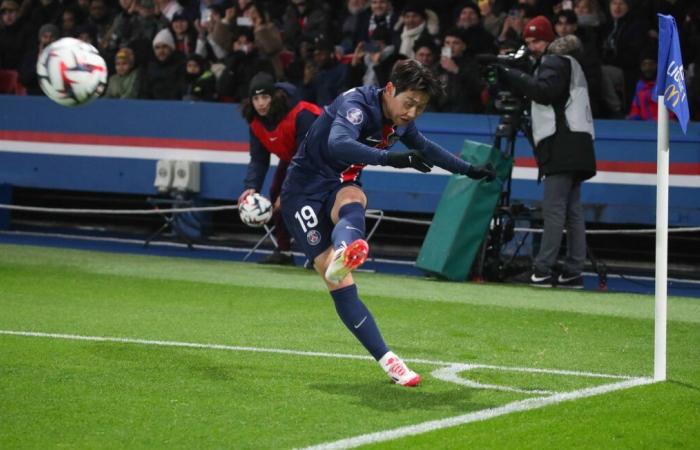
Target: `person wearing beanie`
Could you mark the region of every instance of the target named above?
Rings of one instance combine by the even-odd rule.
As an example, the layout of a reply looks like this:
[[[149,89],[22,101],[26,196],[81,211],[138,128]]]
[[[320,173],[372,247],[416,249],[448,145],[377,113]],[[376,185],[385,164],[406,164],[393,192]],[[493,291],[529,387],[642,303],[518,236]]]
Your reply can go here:
[[[165,28],[158,32],[153,40],[153,51],[154,59],[148,63],[145,71],[140,98],[145,98],[167,100],[181,100],[184,93],[185,81],[185,59],[183,54],[175,49],[174,37],[169,29]]]
[[[571,35],[556,40],[549,20],[543,16],[537,16],[526,23],[522,36],[537,61],[534,75],[517,69],[499,66],[499,77],[506,82],[515,94],[531,100],[531,122],[535,156],[538,166],[538,181],[543,179],[544,191],[542,209],[544,228],[539,251],[535,258],[532,270],[517,276],[514,280],[541,287],[559,287],[579,289],[583,288],[582,270],[586,256],[585,222],[580,198],[582,182],[594,176],[596,172],[593,123],[587,82],[581,65],[575,57],[583,49],[577,36]],[[567,233],[567,253],[563,272],[556,274],[553,270],[559,254],[564,227]]]
[[[171,31],[167,28],[162,28],[155,36],[152,43],[154,51],[159,47],[163,48],[164,45],[169,48],[171,52],[175,50],[175,41]],[[156,54],[157,58],[159,56]]]
[[[546,47],[556,38],[551,22],[544,16],[537,16],[530,20],[526,23],[523,32],[523,39],[528,45],[529,50],[536,58],[540,58],[546,50]]]
[[[403,10],[401,15],[401,19],[403,23],[399,31],[398,52],[412,59],[414,56],[413,46],[416,41],[420,39],[429,39],[431,36],[427,28],[427,16],[425,8],[421,3],[414,1],[406,5]]]
[[[456,27],[466,31],[464,36],[468,45],[467,53],[473,56],[479,54],[497,54],[497,47],[495,43],[495,37],[484,28],[480,8],[473,1],[469,1],[459,6],[457,12]]]
[[[266,72],[260,72],[251,79],[249,87],[249,96],[241,105],[242,115],[249,124],[250,148],[250,161],[244,183],[244,189],[238,200],[239,206],[249,194],[260,192],[270,165],[270,154],[276,155],[279,160],[269,192],[270,198],[274,205],[274,210],[272,219],[275,226],[274,233],[277,243],[275,251],[261,262],[269,264],[294,265],[291,253],[291,238],[280,212],[280,191],[290,163],[311,125],[320,114],[322,110],[315,104],[299,100],[296,88],[288,83],[275,83],[273,76]]]
[[[134,53],[129,47],[125,47],[118,50],[115,56],[115,73],[110,76],[105,96],[108,98],[121,99],[133,99],[138,97],[139,79],[140,81],[139,71],[135,69],[135,58]]]

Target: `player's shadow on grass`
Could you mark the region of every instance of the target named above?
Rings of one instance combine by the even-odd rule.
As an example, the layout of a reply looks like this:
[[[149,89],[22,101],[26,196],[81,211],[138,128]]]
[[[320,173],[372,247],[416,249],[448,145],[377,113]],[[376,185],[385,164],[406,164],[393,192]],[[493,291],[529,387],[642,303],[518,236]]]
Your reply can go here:
[[[420,387],[414,388],[405,388],[392,385],[387,379],[386,383],[336,383],[314,384],[309,387],[334,396],[343,396],[355,398],[354,403],[382,411],[404,411],[408,409],[443,411],[450,414],[463,413],[489,408],[497,405],[491,404],[481,404],[470,400],[471,394],[469,390],[456,387],[452,390],[440,392],[427,392]]]
[[[230,381],[235,380],[236,371],[245,370],[244,365],[234,368],[229,365],[217,364],[208,356],[199,349],[175,348],[160,347],[156,350],[152,347],[129,344],[107,343],[93,343],[89,347],[91,353],[100,358],[116,362],[127,368],[136,368],[145,371],[153,370],[158,371],[167,370],[175,372],[190,372],[207,379],[215,381]]]

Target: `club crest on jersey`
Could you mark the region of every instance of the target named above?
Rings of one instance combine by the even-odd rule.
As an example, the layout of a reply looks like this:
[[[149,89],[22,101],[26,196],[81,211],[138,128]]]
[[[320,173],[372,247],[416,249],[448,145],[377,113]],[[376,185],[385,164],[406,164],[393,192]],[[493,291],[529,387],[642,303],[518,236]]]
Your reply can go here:
[[[321,235],[319,234],[321,233],[316,230],[309,230],[307,234],[307,241],[310,245],[314,246],[319,244],[321,240]]]
[[[347,111],[346,116],[347,120],[354,125],[356,125],[360,124],[363,120],[363,114],[361,110],[357,108],[352,108]]]

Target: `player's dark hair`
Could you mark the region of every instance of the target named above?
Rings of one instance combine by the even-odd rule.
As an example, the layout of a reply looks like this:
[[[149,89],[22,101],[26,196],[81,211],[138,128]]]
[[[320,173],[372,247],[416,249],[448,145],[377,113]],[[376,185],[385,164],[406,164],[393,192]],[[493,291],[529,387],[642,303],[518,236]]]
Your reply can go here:
[[[406,59],[396,63],[390,76],[390,80],[395,88],[395,96],[405,91],[412,90],[425,92],[429,96],[431,100],[440,100],[444,95],[444,87],[433,71],[423,65],[415,59]]]
[[[265,120],[270,122],[276,124],[291,110],[289,98],[283,89],[275,89],[271,99],[270,108]],[[254,118],[259,116],[254,107],[252,102],[252,98],[245,98],[240,105],[242,117],[250,124]]]

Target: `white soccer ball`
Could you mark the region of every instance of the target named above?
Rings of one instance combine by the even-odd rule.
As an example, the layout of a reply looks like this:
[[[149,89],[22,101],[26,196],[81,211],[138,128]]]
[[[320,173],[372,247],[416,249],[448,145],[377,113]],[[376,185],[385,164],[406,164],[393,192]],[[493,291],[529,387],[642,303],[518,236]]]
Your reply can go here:
[[[108,74],[105,62],[95,47],[78,39],[65,37],[54,42],[44,49],[38,59],[36,68],[40,87],[47,97],[64,106],[75,106],[85,104],[100,96],[106,89]]]
[[[254,193],[247,196],[239,206],[239,215],[243,223],[251,227],[261,227],[267,223],[272,218],[273,208],[271,202],[264,196],[258,193]]]

